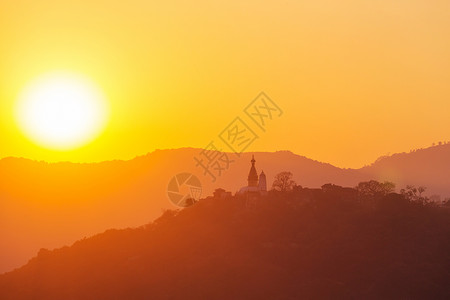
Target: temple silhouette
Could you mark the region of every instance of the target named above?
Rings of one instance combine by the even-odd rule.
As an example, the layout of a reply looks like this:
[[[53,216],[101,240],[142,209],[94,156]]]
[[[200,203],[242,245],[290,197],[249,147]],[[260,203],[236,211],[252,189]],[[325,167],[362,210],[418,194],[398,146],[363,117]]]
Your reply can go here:
[[[261,170],[261,174],[258,176],[255,165],[256,161],[253,154],[252,156],[251,167],[248,176],[247,181],[248,179],[248,185],[241,188],[237,193],[237,195],[242,196],[246,196],[251,197],[256,196],[263,196],[267,195],[267,184],[265,172]]]
[[[267,185],[266,174],[262,170],[259,176],[258,176],[255,164],[256,162],[253,154],[252,156],[251,165],[249,173],[247,179],[248,184],[240,189],[235,193],[235,197],[244,198],[248,200],[255,199],[259,198],[268,194],[267,189]],[[232,193],[225,190],[221,188],[217,188],[213,193],[213,198],[227,198],[232,197]]]

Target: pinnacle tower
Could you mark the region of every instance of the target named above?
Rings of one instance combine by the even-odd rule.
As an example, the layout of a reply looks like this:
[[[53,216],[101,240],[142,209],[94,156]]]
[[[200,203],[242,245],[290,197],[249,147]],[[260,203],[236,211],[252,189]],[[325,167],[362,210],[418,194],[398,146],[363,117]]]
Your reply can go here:
[[[251,187],[257,187],[258,185],[258,177],[257,172],[255,166],[255,162],[254,155],[252,155],[252,159],[251,161],[252,165],[248,176],[248,186]]]

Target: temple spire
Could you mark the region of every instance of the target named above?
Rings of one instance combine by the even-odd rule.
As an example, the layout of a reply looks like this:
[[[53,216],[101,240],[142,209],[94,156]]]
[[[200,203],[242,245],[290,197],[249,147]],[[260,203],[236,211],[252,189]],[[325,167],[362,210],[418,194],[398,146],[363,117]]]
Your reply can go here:
[[[254,155],[252,155],[252,159],[251,161],[252,165],[248,176],[248,186],[251,187],[257,187],[258,185],[258,177],[255,166],[255,162]]]

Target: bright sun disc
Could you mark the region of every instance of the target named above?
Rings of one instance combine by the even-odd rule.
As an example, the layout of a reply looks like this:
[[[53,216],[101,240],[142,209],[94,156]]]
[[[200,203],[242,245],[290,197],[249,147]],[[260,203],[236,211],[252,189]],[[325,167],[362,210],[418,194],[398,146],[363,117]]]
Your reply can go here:
[[[102,92],[90,81],[80,76],[66,73],[52,73],[38,79],[27,86],[19,98],[16,113],[19,126],[26,135],[36,143],[44,147],[59,150],[67,150],[79,147],[96,138],[104,128],[108,118],[108,105]]]

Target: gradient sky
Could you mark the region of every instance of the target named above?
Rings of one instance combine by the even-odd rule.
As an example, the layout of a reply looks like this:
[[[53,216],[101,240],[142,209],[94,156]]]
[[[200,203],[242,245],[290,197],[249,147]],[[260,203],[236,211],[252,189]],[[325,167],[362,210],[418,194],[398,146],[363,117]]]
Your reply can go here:
[[[210,1],[109,1],[4,0],[0,5],[0,157],[17,156],[50,161],[66,160],[87,162],[114,159],[128,159],[157,149],[206,146],[261,91],[265,91],[284,111],[284,115],[269,125],[267,131],[248,150],[273,151],[286,149],[308,157],[343,167],[360,167],[389,152],[404,152],[442,140],[450,140],[450,1],[383,0],[377,1],[326,1],[320,0],[298,1]],[[111,103],[112,117],[106,131],[94,142],[75,151],[57,152],[41,148],[29,141],[19,130],[14,119],[13,108],[18,95],[27,83],[41,75],[56,70],[64,70],[82,74],[96,82],[104,91]]]

